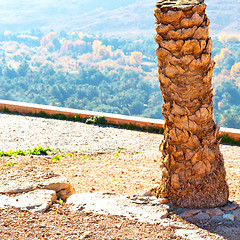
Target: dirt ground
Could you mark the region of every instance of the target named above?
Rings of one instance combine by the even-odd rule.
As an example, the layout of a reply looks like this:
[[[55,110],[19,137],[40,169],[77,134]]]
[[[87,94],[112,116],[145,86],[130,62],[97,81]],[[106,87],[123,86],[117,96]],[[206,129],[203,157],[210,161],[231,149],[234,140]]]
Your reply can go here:
[[[160,152],[143,152],[136,150],[126,150],[122,149],[111,153],[102,153],[88,155],[83,153],[64,153],[60,161],[55,163],[51,161],[52,155],[46,156],[4,157],[0,158],[0,173],[4,173],[7,168],[22,168],[27,165],[36,165],[46,171],[51,170],[63,174],[71,183],[77,192],[90,192],[101,191],[109,193],[118,193],[130,195],[137,193],[150,188],[159,182],[159,166]],[[60,205],[57,201],[49,209],[46,213],[32,213],[21,211],[11,208],[0,210],[0,238],[3,239],[107,239],[187,239],[179,237],[174,234],[176,229],[170,227],[164,228],[158,224],[151,225],[130,220],[117,216],[107,216],[94,214],[89,212],[78,211],[74,213],[70,211],[68,206],[64,203]],[[240,155],[236,154],[240,148],[235,146],[224,145],[220,146],[224,155],[228,183],[230,187],[230,199],[234,200],[240,203],[240,183],[239,179],[240,171]],[[219,238],[212,235],[216,229],[215,224],[204,222],[196,222],[195,225],[209,231],[203,231],[210,239],[231,239],[219,233]],[[176,215],[170,215],[170,218],[189,224]],[[6,166],[11,161],[15,166]]]

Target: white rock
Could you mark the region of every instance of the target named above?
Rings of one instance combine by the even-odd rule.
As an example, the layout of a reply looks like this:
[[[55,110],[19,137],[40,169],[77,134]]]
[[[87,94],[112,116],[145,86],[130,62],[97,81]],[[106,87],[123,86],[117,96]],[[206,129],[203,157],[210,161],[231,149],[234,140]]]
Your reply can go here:
[[[14,197],[10,197],[2,195],[0,197],[0,206],[1,208],[8,207],[14,207],[18,208],[22,210],[28,210],[34,212],[42,212],[46,211],[48,207],[52,204],[52,202],[57,200],[57,196],[55,191],[51,190],[40,189]]]
[[[52,174],[52,176],[48,177],[46,172],[40,170],[42,169],[36,169],[33,170],[35,171],[29,171],[28,169],[23,169],[23,173],[22,176],[21,176],[16,179],[11,179],[11,174],[6,178],[1,179],[0,182],[0,194],[13,193],[18,193],[29,192],[38,189],[43,189],[54,190],[57,194],[58,198],[66,199],[71,195],[75,193],[75,189],[71,186],[69,182],[65,177],[58,174]],[[17,169],[13,169],[12,171],[12,175],[14,175],[14,171],[20,171]]]
[[[232,214],[224,214],[223,217],[223,219],[228,220],[234,221],[235,219],[234,215]]]

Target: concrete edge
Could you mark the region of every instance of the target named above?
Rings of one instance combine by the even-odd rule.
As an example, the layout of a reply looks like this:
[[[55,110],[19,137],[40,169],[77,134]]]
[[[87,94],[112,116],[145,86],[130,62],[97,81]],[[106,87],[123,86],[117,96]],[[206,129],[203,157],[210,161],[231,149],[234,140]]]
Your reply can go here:
[[[147,128],[152,126],[159,129],[163,128],[164,122],[163,120],[146,118],[129,116],[117,114],[106,113],[90,111],[74,109],[44,105],[39,104],[25,103],[21,102],[4,100],[0,100],[0,110],[2,110],[6,107],[9,111],[13,112],[16,111],[23,114],[34,113],[38,114],[42,111],[50,115],[61,114],[68,116],[79,116],[83,118],[88,118],[96,116],[103,116],[109,124],[114,124],[119,125],[128,124],[132,124],[141,127]],[[240,129],[224,128],[220,128],[220,135],[224,135],[228,134],[233,140],[240,141]]]
[[[75,109],[73,109],[44,105],[28,103],[19,102],[4,100],[0,100],[0,110],[2,110],[6,107],[9,111],[13,112],[16,111],[23,114],[34,113],[38,114],[42,111],[46,112],[45,113],[50,115],[61,114],[74,117],[75,116],[79,116],[83,118],[88,118],[96,116],[101,116],[105,118],[108,123],[113,124],[119,125],[128,124],[133,124],[140,127],[147,127],[145,128],[152,126],[160,129],[163,128],[164,121],[162,120],[146,118],[128,116],[124,115],[107,113],[98,112]]]

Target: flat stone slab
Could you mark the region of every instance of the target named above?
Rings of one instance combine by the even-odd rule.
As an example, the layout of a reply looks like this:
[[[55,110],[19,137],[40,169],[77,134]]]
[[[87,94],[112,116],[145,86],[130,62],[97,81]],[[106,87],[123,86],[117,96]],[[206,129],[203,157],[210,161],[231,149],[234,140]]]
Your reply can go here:
[[[226,211],[231,211],[237,209],[238,205],[236,202],[228,202],[225,206],[221,207],[221,210]]]
[[[193,216],[193,219],[200,220],[206,220],[211,218],[209,215],[209,214],[201,212],[199,213],[198,214]]]
[[[75,192],[74,188],[72,187],[67,179],[59,174],[53,172],[46,168],[44,169],[37,166],[21,166],[23,167],[18,167],[4,168],[4,170],[1,170],[0,181],[0,194],[15,193],[21,193],[33,191],[37,189],[43,189],[54,190],[57,194],[59,198],[66,199]]]
[[[228,220],[234,221],[235,220],[235,216],[232,214],[224,214],[223,217],[223,219]]]
[[[195,215],[196,215],[202,211],[198,209],[194,209],[192,210],[185,211],[179,215],[182,217],[185,218],[191,217]]]
[[[55,191],[51,190],[42,189],[38,189],[15,197],[11,197],[4,195],[0,195],[0,208],[11,207],[15,207],[21,210],[25,210],[33,212],[45,212],[47,209],[52,203],[52,202],[57,200],[57,196]]]
[[[80,209],[85,211],[89,211],[100,214],[105,214],[118,215],[143,222],[155,223],[167,217],[168,215],[169,206],[165,204],[154,206],[150,204],[146,204],[150,201],[144,200],[145,201],[134,202],[125,195],[111,195],[100,193],[82,193],[78,194],[75,194],[69,197],[67,201],[68,204],[73,204],[72,208],[73,212]]]
[[[215,209],[210,209],[206,210],[206,213],[210,215],[219,216],[224,214],[224,212],[223,212],[218,208],[213,208]]]
[[[201,229],[196,229],[196,226],[187,225],[187,226],[183,223],[168,218],[169,212],[171,209],[169,204],[160,204],[154,205],[151,203],[157,200],[152,196],[146,197],[136,196],[128,197],[124,195],[119,195],[107,194],[99,192],[94,193],[85,193],[75,194],[69,197],[66,204],[71,204],[71,211],[79,211],[92,212],[98,214],[110,215],[115,215],[123,217],[140,222],[146,222],[152,224],[158,223],[165,227],[172,227],[176,229],[175,235],[180,236],[184,238],[198,240],[212,240],[212,238],[205,235]]]

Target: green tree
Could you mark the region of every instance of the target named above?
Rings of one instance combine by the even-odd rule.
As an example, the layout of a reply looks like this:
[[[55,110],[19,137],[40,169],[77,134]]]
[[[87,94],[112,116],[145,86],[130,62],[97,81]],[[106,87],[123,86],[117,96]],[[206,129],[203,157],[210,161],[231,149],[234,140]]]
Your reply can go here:
[[[24,77],[26,76],[29,69],[29,64],[24,60],[20,65],[17,71],[19,76]]]

